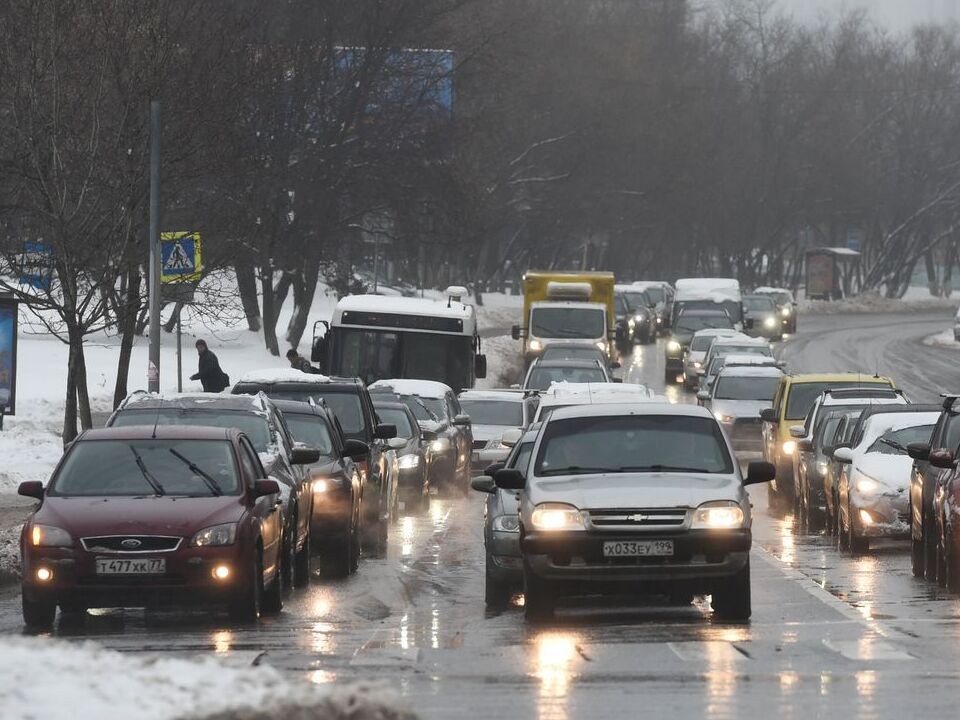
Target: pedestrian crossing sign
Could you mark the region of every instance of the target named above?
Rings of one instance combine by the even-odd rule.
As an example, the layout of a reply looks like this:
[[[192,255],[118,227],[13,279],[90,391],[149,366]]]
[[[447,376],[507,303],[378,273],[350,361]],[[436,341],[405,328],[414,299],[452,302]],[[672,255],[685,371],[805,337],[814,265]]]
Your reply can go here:
[[[195,282],[200,280],[202,275],[202,267],[201,237],[199,232],[170,232],[161,234],[161,282],[165,283],[188,282]]]

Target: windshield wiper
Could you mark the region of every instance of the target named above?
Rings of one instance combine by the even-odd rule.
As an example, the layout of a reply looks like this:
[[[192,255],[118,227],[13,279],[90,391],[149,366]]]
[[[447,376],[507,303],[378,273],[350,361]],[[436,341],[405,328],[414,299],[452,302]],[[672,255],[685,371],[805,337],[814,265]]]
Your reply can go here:
[[[220,496],[224,494],[222,488],[216,480],[197,465],[173,448],[169,448],[169,452],[187,465],[190,470],[201,477],[207,485],[211,492],[215,496]]]
[[[879,438],[879,441],[897,450],[903,454],[907,454],[908,452],[906,447],[899,443],[895,441],[884,438]]]
[[[127,447],[129,447],[135,458],[136,464],[142,475],[151,487],[157,496],[162,496],[166,494],[162,485],[148,470],[145,463],[140,455],[132,445]]]
[[[702,468],[698,468],[657,464],[644,466],[623,466],[618,469],[619,472],[679,472],[702,473],[708,473],[712,471]]]
[[[544,476],[554,475],[600,473],[617,472],[618,468],[606,467],[572,466],[561,468],[552,468],[544,470],[541,474]]]

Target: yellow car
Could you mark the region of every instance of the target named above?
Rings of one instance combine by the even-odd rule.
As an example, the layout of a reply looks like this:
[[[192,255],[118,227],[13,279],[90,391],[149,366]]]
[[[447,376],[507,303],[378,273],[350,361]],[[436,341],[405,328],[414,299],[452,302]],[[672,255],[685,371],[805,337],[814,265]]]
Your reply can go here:
[[[826,389],[842,387],[856,387],[866,385],[879,385],[895,388],[895,384],[890,378],[852,373],[787,375],[782,378],[776,392],[772,407],[761,411],[763,446],[763,459],[776,466],[776,479],[768,485],[770,505],[774,506],[780,501],[792,503],[794,496],[794,470],[793,455],[796,451],[796,441],[789,433],[789,427],[802,423],[819,395]]]

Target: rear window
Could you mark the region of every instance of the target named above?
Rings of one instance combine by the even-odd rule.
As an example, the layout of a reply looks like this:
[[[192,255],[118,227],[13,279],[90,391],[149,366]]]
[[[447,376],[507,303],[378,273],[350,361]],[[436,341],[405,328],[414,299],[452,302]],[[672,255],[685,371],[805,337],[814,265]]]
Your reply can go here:
[[[553,382],[590,383],[604,383],[607,379],[603,371],[600,367],[592,368],[565,367],[537,367],[531,371],[527,385],[529,389],[547,390]]]
[[[765,401],[772,401],[780,381],[779,377],[722,376],[717,379],[713,399],[720,400]]]
[[[715,338],[714,336],[700,336],[698,337],[694,337],[690,346],[690,350],[694,352],[705,352],[709,349]]]
[[[518,427],[523,426],[523,406],[521,401],[495,400],[474,400],[461,398],[460,402],[464,413],[469,415],[473,424]]]
[[[791,384],[787,401],[785,416],[785,420],[803,420],[820,394],[826,389],[846,387],[858,387],[864,384],[855,380],[845,382],[803,382]],[[881,383],[870,383],[871,386],[884,385]]]
[[[376,408],[377,414],[382,423],[395,425],[397,429],[397,436],[403,438],[408,438],[413,437],[414,433],[407,413],[395,408]]]
[[[321,416],[294,414],[288,413],[284,415],[288,427],[295,441],[303,443],[310,447],[318,449],[321,455],[329,457],[333,454],[333,442],[326,422]]]

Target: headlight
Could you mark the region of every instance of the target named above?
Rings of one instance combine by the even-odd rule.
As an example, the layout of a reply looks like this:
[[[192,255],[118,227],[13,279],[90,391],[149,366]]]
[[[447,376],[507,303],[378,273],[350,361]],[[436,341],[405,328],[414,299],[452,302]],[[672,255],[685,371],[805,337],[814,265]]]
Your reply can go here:
[[[792,440],[786,440],[782,445],[782,452],[786,455],[791,455],[795,452],[796,448],[796,441]]]
[[[636,315],[633,319],[636,324],[641,325],[646,321],[646,320],[645,316],[641,315]]]
[[[674,340],[670,340],[667,344],[667,349],[668,353],[675,354],[682,352],[682,347],[679,342]]]
[[[773,317],[767,317],[764,321],[764,326],[768,329],[774,329],[777,325],[777,320]]]
[[[221,546],[233,545],[236,540],[237,525],[234,523],[229,523],[208,527],[196,533],[191,540],[191,546],[196,547]]]
[[[538,340],[534,339],[529,341],[529,350],[533,352],[540,352],[543,348],[543,344]]]
[[[570,505],[557,503],[546,503],[537,506],[532,513],[531,522],[533,527],[538,530],[545,531],[580,530],[585,529],[580,511],[575,507]]]
[[[340,480],[333,478],[316,478],[312,484],[312,490],[314,494],[324,494],[338,489],[342,486]]]
[[[658,316],[656,319],[656,322],[659,324],[663,323],[662,322],[662,318]]]
[[[628,321],[628,325],[631,330],[635,329],[637,322],[636,318],[632,318]]]
[[[430,446],[431,452],[440,453],[448,452],[451,448],[450,440],[447,438],[438,438],[431,442]]]
[[[693,529],[724,529],[739,528],[743,526],[745,516],[741,507],[730,500],[703,504],[695,510],[691,527]]]
[[[785,307],[781,309],[781,315],[784,317],[789,317],[791,314],[791,308],[789,307]]]
[[[856,480],[855,485],[857,492],[864,495],[870,495],[876,493],[880,488],[880,483],[867,475],[860,474],[860,477]]]
[[[33,525],[30,534],[30,542],[32,546],[39,547],[73,547],[73,540],[70,534],[66,531],[58,527],[42,525]]]
[[[409,454],[400,457],[398,465],[401,470],[413,469],[419,466],[420,462],[420,458],[419,455],[413,454]]]
[[[607,351],[607,347],[606,342],[602,341],[598,341],[597,340],[596,345],[601,351],[601,352],[606,353]]]
[[[734,417],[729,415],[725,415],[719,412],[715,412],[714,414],[717,420],[722,423],[727,424],[732,424],[734,421]]]
[[[694,362],[693,363],[693,367],[696,369],[701,369],[702,367],[702,362],[696,361]]]
[[[502,515],[495,518],[492,523],[492,527],[493,531],[515,533],[519,532],[519,517],[516,515]]]
[[[827,463],[823,461],[819,461],[817,464],[817,470],[821,477],[826,477],[828,472],[829,468]]]

